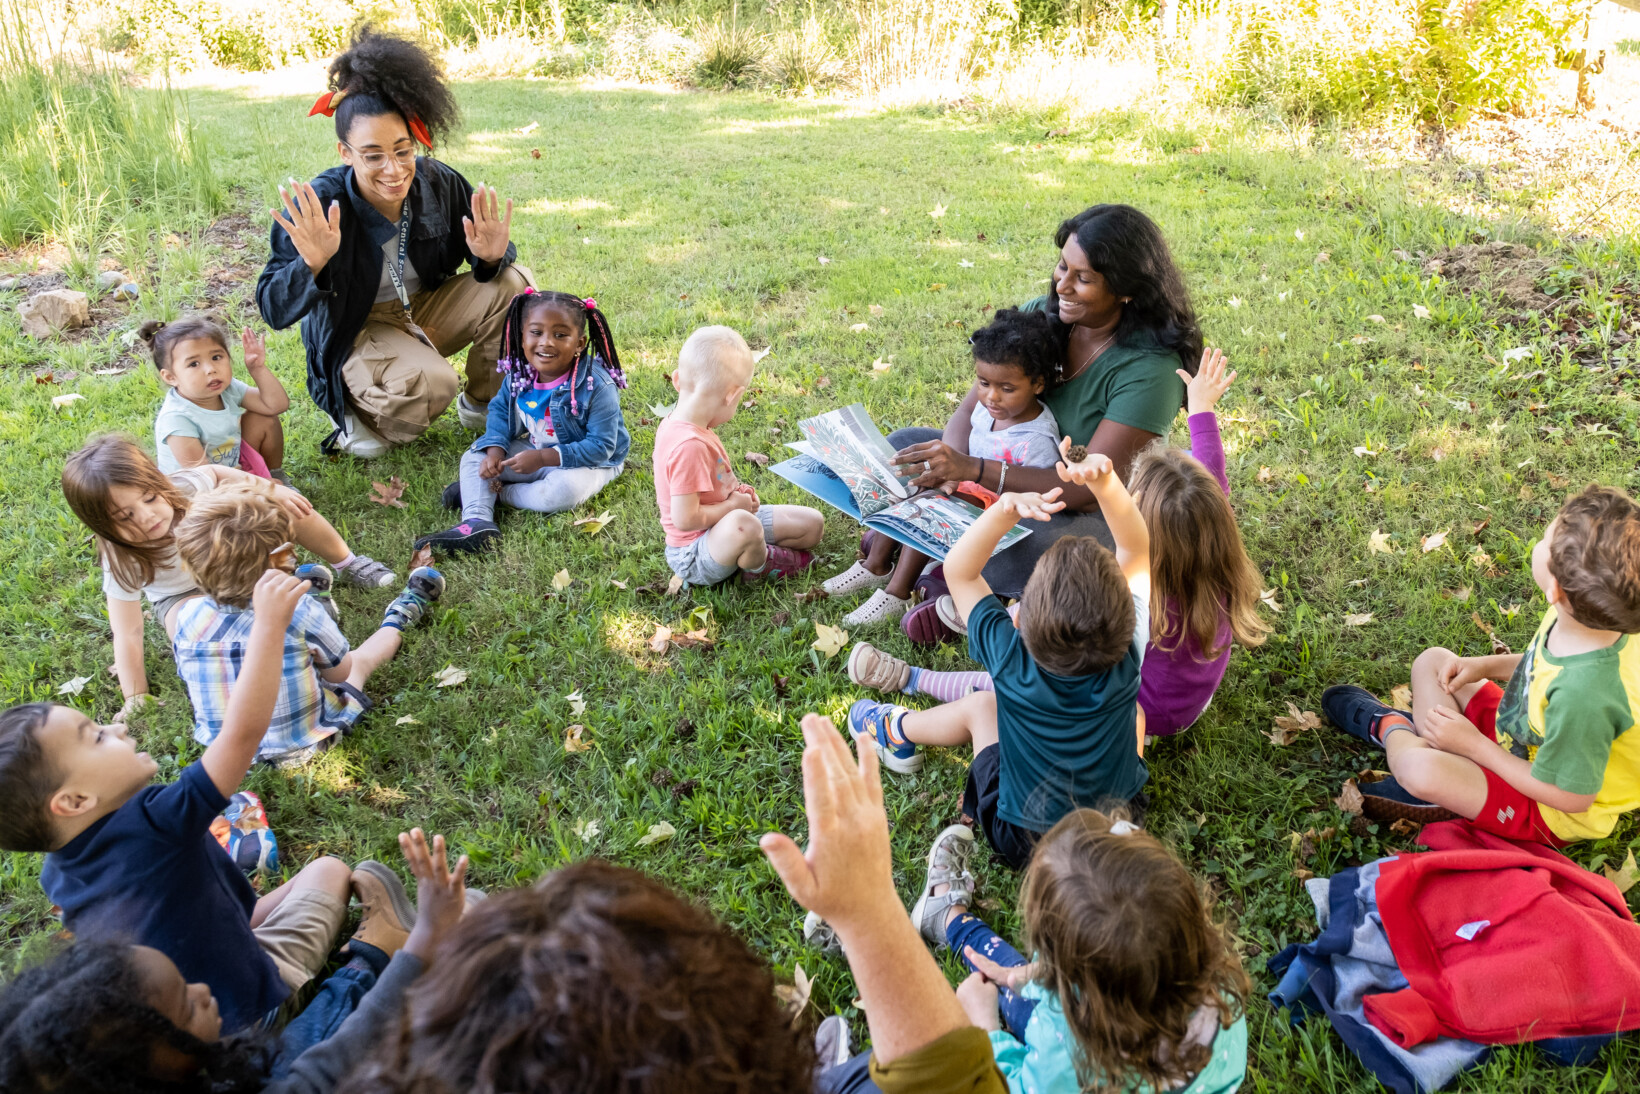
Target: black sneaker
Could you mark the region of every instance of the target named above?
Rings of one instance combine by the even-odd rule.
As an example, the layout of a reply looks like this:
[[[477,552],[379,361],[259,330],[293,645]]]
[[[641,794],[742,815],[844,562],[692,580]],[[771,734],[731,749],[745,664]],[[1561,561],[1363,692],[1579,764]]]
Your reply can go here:
[[[449,510],[458,512],[462,509],[461,492],[461,485],[459,480],[448,485],[444,490],[441,497],[442,505]]]
[[[454,553],[476,553],[490,548],[500,535],[499,529],[493,521],[481,519],[462,522],[447,530],[418,538],[414,542],[414,548],[429,547],[436,552]]]
[[[1404,715],[1410,724],[1413,720],[1410,712],[1401,711],[1384,704],[1364,688],[1352,685],[1337,685],[1326,689],[1322,696],[1323,711],[1335,725],[1347,733],[1375,746],[1384,747],[1376,732],[1379,720],[1386,714],[1394,713]]]
[[[1363,812],[1370,819],[1380,821],[1408,820],[1421,825],[1457,818],[1458,814],[1437,804],[1418,798],[1401,786],[1395,778],[1388,776],[1376,782],[1358,784],[1363,800]]]

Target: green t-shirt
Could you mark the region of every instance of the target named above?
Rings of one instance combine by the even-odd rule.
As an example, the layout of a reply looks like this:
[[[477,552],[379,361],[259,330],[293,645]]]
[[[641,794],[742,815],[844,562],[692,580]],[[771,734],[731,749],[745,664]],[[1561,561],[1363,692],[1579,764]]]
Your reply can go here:
[[[1086,444],[1101,422],[1107,419],[1161,436],[1167,435],[1184,403],[1184,385],[1176,373],[1181,361],[1175,353],[1155,347],[1118,344],[1107,349],[1078,376],[1043,397],[1043,401],[1054,414],[1062,434],[1069,435],[1073,443]],[[1042,296],[1021,304],[1021,311],[1045,311],[1048,297]]]
[[[1569,840],[1600,838],[1610,834],[1619,816],[1640,807],[1640,645],[1624,634],[1611,647],[1558,658],[1547,649],[1547,640],[1559,613],[1550,607],[1506,687],[1494,722],[1499,742],[1532,759],[1532,776],[1574,794],[1596,794],[1595,800],[1584,813],[1568,814],[1540,804],[1541,815],[1557,837]]]

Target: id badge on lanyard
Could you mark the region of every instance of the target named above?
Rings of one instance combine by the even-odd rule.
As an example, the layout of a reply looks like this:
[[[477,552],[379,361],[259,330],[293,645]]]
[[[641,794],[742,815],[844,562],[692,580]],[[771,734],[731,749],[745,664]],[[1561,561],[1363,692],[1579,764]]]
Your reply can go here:
[[[404,281],[403,272],[407,258],[407,243],[410,224],[410,203],[408,195],[403,203],[399,225],[399,240],[397,262],[387,264],[389,275],[406,316],[407,321],[411,321],[411,303]]]

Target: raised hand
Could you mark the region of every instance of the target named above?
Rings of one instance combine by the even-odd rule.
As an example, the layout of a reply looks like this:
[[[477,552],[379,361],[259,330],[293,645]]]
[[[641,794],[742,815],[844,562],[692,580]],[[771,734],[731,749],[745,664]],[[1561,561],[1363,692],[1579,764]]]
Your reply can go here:
[[[1011,514],[1020,519],[1031,519],[1039,521],[1048,521],[1051,515],[1064,509],[1065,502],[1057,500],[1062,493],[1062,488],[1054,488],[1045,494],[1034,492],[1008,492],[999,497],[997,504],[1004,512]]]
[[[1213,411],[1238,375],[1233,369],[1226,374],[1227,358],[1222,350],[1210,347],[1204,350],[1197,374],[1193,378],[1184,368],[1175,371],[1187,384],[1187,410],[1190,415]]]
[[[334,200],[325,209],[311,184],[291,179],[289,193],[282,184],[278,189],[284,209],[283,215],[277,210],[270,210],[270,215],[287,233],[295,247],[314,275],[318,274],[336,254],[341,243],[339,202]]]
[[[1062,481],[1092,487],[1106,476],[1114,473],[1114,465],[1108,456],[1103,453],[1089,452],[1081,460],[1071,461],[1069,457],[1070,440],[1068,436],[1061,440],[1060,449],[1062,460],[1055,468]]]
[[[806,851],[785,835],[769,832],[759,843],[793,898],[807,909],[816,912],[841,933],[879,922],[892,915],[903,921],[905,914],[894,889],[887,817],[884,810],[878,758],[871,744],[859,740],[857,762],[830,720],[810,712],[802,720],[805,748],[802,761],[809,842]]]
[[[459,857],[453,870],[449,868],[444,836],[434,835],[430,848],[424,832],[419,827],[399,835],[399,843],[411,873],[417,882],[417,921],[403,949],[425,960],[433,955],[442,939],[458,924],[466,908],[465,878],[469,862],[466,854]]]
[[[500,213],[497,192],[494,187],[488,187],[481,183],[473,192],[471,202],[471,217],[463,217],[463,224],[468,250],[474,258],[488,264],[499,262],[505,255],[509,241],[513,204],[511,199],[506,199],[504,216]]]
[[[281,631],[288,627],[295,610],[301,599],[312,587],[312,583],[277,569],[267,569],[259,579],[253,591],[252,606],[257,621],[267,621]]]
[[[1038,968],[1035,963],[1013,966],[1003,966],[970,946],[964,948],[965,957],[976,973],[991,983],[1017,992],[1035,978]]]
[[[310,501],[298,491],[282,485],[275,485],[272,496],[275,501],[291,515],[294,520],[301,521],[313,515],[314,510]]]
[[[251,327],[244,327],[242,331],[242,354],[245,367],[247,371],[261,368],[265,364],[266,358],[265,336],[252,331]]]

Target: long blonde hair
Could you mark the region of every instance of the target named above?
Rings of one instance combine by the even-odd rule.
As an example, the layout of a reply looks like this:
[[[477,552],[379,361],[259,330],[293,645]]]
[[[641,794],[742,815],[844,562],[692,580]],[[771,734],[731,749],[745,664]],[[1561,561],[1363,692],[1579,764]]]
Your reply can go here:
[[[71,510],[94,533],[101,561],[125,589],[137,590],[153,582],[159,566],[170,558],[176,545],[173,533],[142,543],[131,543],[122,537],[118,522],[113,517],[110,494],[113,487],[124,486],[160,496],[174,511],[172,530],[187,511],[187,499],[131,436],[112,434],[94,438],[67,459],[61,477],[62,491]]]
[[[1151,541],[1151,645],[1164,652],[1173,652],[1189,637],[1207,660],[1217,659],[1224,651],[1218,636],[1227,618],[1233,642],[1255,647],[1263,642],[1271,627],[1257,614],[1261,575],[1247,554],[1234,515],[1220,483],[1205,466],[1186,451],[1159,442],[1142,451],[1134,461],[1128,484],[1149,530]]]

